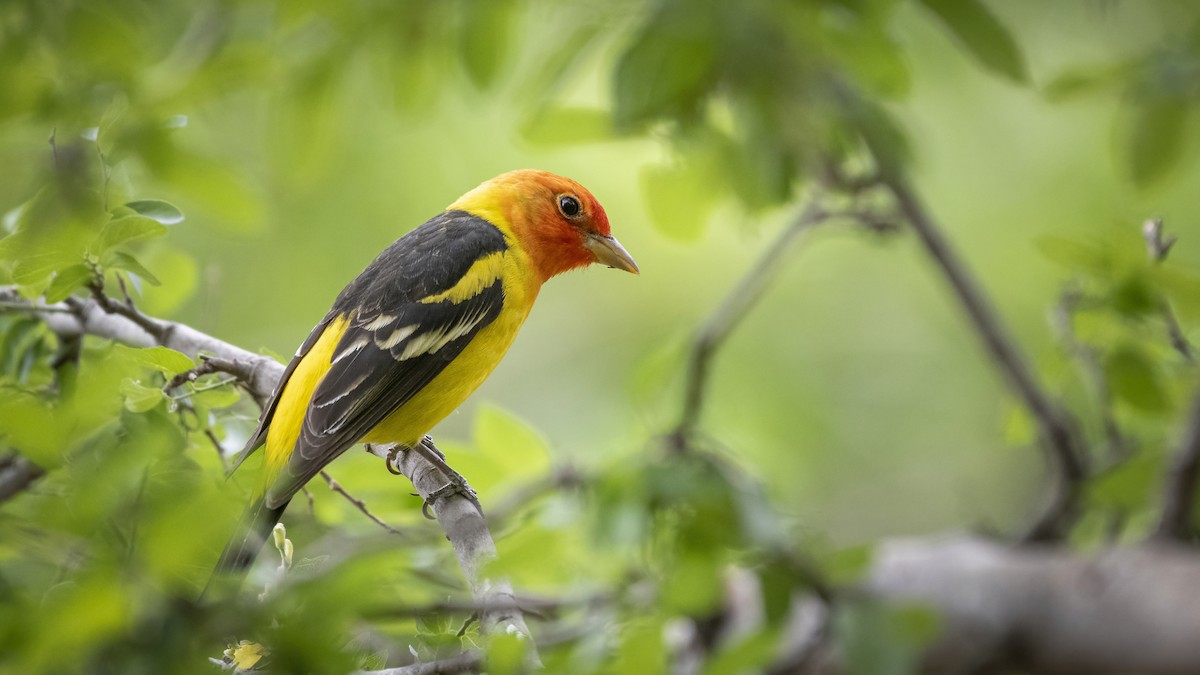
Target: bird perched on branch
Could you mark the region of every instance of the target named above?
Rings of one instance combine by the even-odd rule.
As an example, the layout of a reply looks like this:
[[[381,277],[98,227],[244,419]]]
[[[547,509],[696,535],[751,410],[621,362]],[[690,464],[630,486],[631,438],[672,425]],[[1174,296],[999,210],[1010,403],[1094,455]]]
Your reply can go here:
[[[503,357],[529,313],[543,283],[558,274],[594,263],[638,273],[636,262],[612,236],[605,211],[591,193],[572,180],[545,171],[521,170],[499,175],[468,192],[442,212],[390,245],[339,294],[330,310],[309,335],[287,367],[238,463],[265,445],[262,485],[218,562],[216,574],[247,569],[295,493],[329,463],[356,443],[394,443],[413,448],[484,381]]]

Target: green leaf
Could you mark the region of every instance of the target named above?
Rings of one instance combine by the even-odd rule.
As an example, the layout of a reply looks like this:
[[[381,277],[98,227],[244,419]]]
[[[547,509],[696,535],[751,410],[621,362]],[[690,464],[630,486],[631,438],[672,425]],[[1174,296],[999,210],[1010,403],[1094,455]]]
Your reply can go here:
[[[660,603],[671,610],[690,615],[703,615],[711,611],[720,600],[721,582],[720,576],[723,565],[715,556],[689,553],[681,556],[671,567],[662,584]]]
[[[486,671],[495,675],[514,675],[524,671],[523,664],[525,656],[527,638],[516,633],[506,633],[494,636],[488,643],[486,659]]]
[[[730,645],[723,645],[717,654],[709,659],[703,671],[704,675],[736,675],[752,672],[763,672],[769,661],[777,652],[779,636],[772,632],[759,632]]]
[[[1086,490],[1089,501],[1098,507],[1119,508],[1129,513],[1148,506],[1158,484],[1162,466],[1162,459],[1141,453],[1096,476],[1088,482]]]
[[[830,582],[839,585],[847,585],[858,582],[867,573],[874,558],[875,551],[873,545],[864,544],[841,549],[836,551],[823,561],[822,569]]]
[[[925,5],[946,27],[954,36],[962,48],[969,52],[983,67],[1018,84],[1028,83],[1029,78],[1027,65],[1014,38],[1007,29],[980,0],[921,0],[921,4]]]
[[[1159,305],[1154,292],[1149,284],[1149,280],[1142,274],[1133,273],[1121,278],[1114,286],[1111,291],[1110,298],[1113,308],[1125,316],[1136,318],[1158,311]]]
[[[1144,412],[1151,413],[1160,413],[1168,410],[1168,399],[1153,363],[1136,348],[1125,346],[1118,349],[1108,356],[1104,364],[1104,370],[1110,387],[1117,398]]]
[[[139,365],[157,370],[165,375],[172,376],[191,369],[195,366],[195,362],[183,353],[163,346],[157,346],[145,348],[136,348],[118,344],[113,346],[114,354],[118,356],[131,360]]]
[[[120,251],[110,251],[101,258],[101,266],[107,269],[115,269],[127,271],[136,274],[152,285],[157,286],[161,285],[159,279],[130,254]]]
[[[80,263],[80,255],[62,251],[49,251],[30,255],[20,260],[13,268],[12,277],[14,282],[21,285],[29,285],[36,284],[48,278],[51,274],[71,267]]]
[[[514,17],[514,4],[508,0],[471,0],[462,4],[463,22],[459,35],[459,52],[469,77],[477,87],[486,88],[494,82],[504,61],[508,47],[507,43]]]
[[[549,448],[545,440],[534,428],[510,413],[496,406],[486,405],[480,408],[475,418],[473,434],[476,443],[482,453],[502,466],[506,474],[523,476],[536,475],[549,468]]]
[[[1123,117],[1124,127],[1122,149],[1127,158],[1130,175],[1135,185],[1142,189],[1148,187],[1168,174],[1171,169],[1178,165],[1183,153],[1184,145],[1183,140],[1191,107],[1183,101],[1167,99],[1159,100],[1139,101],[1132,106]]]
[[[45,301],[50,304],[59,302],[67,298],[75,290],[83,286],[93,279],[93,272],[90,267],[82,263],[78,263],[57,272],[52,282],[44,293]]]
[[[716,40],[707,7],[677,1],[661,4],[659,11],[647,21],[643,30],[619,58],[615,68],[614,119],[618,129],[628,130],[663,117],[682,116],[694,111],[715,80],[715,71],[717,64]]]
[[[232,384],[228,384],[223,386],[210,389],[205,389],[195,394],[193,398],[196,402],[209,408],[224,408],[234,404],[240,399],[240,393],[236,387]],[[211,383],[199,387],[211,386]]]
[[[154,408],[164,397],[160,388],[144,386],[131,378],[126,378],[121,382],[120,392],[123,396],[125,408],[134,413],[144,413]]]
[[[162,200],[139,200],[127,202],[124,206],[142,215],[152,219],[164,225],[174,225],[184,220],[184,213],[174,205]]]
[[[106,223],[91,245],[90,250],[97,255],[102,255],[116,246],[156,238],[166,234],[166,227],[154,219],[140,215],[134,215],[115,218]]]

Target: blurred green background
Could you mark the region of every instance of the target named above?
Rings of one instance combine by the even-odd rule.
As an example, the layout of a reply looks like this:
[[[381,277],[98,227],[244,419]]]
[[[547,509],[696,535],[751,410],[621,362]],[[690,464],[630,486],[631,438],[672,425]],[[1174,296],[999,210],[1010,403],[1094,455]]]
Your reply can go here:
[[[703,164],[669,116],[630,126],[610,117],[631,37],[679,3],[600,2],[105,2],[9,0],[0,11],[0,210],[17,209],[48,182],[55,161],[47,140],[86,157],[88,181],[115,202],[159,198],[179,206],[187,218],[136,254],[163,284],[143,287],[138,302],[147,313],[177,320],[248,349],[290,355],[341,289],[378,251],[483,180],[511,168],[543,168],[578,179],[606,206],[615,234],[640,263],[639,278],[594,268],[550,282],[511,353],[478,393],[434,432],[453,465],[481,489],[485,506],[522,480],[567,460],[598,469],[643,454],[677,422],[688,339],[797,212],[813,182],[801,175],[779,196],[753,203],[727,187],[737,166]],[[862,1],[746,4],[745,13],[811,11],[835,47],[831,61],[882,103],[907,135],[914,184],[989,294],[1049,390],[1077,406],[1089,432],[1097,426],[1086,383],[1054,335],[1048,315],[1072,279],[1090,288],[1120,285],[1126,270],[1144,270],[1141,222],[1157,215],[1180,240],[1165,264],[1178,283],[1167,288],[1186,334],[1199,341],[1200,169],[1194,102],[1200,95],[1199,8],[1187,1],[996,1],[985,5],[1017,41],[1025,73],[1007,77],[961,29],[948,29],[925,2]],[[907,232],[877,237],[841,223],[812,232],[718,355],[701,428],[762,482],[791,534],[843,548],[887,537],[960,528],[1018,529],[1036,510],[1048,476],[1030,424],[1007,391],[934,267]],[[1192,377],[1160,346],[1138,347],[1156,360],[1137,373],[1169,402],[1150,412],[1118,393],[1114,413],[1156,467]],[[544,533],[502,537],[500,558],[519,568],[555,541],[564,548],[542,568],[525,568],[517,583],[550,589],[605,566],[601,544],[575,529],[570,537],[549,522]],[[329,468],[343,485],[388,519],[417,520],[415,500],[371,458],[353,451]],[[1145,316],[1110,322],[1102,316],[1080,330],[1103,350],[1161,338],[1161,327]],[[317,514],[325,524],[371,529],[351,507],[317,486]],[[1136,531],[1146,523],[1154,472],[1140,471],[1134,500],[1118,495]],[[222,422],[231,452],[250,430],[256,410],[244,403]],[[736,113],[736,88],[712,81],[713,118],[722,119],[722,95]],[[829,140],[810,134],[819,124],[779,142],[821,150]],[[193,446],[194,461],[215,478],[216,459]],[[1101,273],[1078,260],[1099,250]],[[879,32],[854,41],[859,21]],[[105,184],[95,150],[112,170]],[[207,565],[197,551],[192,576]],[[199,547],[215,552],[219,535]]]

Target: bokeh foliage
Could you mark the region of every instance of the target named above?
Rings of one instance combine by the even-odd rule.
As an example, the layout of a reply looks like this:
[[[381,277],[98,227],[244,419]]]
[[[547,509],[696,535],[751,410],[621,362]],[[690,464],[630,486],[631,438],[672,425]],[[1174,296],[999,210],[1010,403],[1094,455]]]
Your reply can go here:
[[[902,234],[885,240],[832,228],[814,238],[720,354],[697,448],[681,453],[666,435],[677,421],[686,338],[752,262],[763,240],[831,173],[865,174],[880,165],[910,172],[1015,328],[1051,391],[1067,400],[1085,430],[1097,469],[1073,543],[1085,548],[1146,533],[1158,502],[1157,483],[1196,373],[1167,340],[1164,305],[1193,339],[1200,312],[1195,101],[1200,92],[1200,12],[1188,2],[1014,2],[877,0],[581,2],[182,2],[11,0],[0,8],[0,160],[10,169],[0,187],[0,282],[54,302],[102,283],[110,295],[248,347],[289,354],[339,289],[379,249],[486,176],[529,163],[572,175],[596,191],[645,274],[635,281],[592,271],[550,285],[514,353],[468,409],[442,425],[439,444],[492,508],[556,467],[571,463],[583,479],[505,512],[497,521],[501,569],[525,592],[572,600],[550,624],[567,635],[541,651],[552,672],[658,672],[683,618],[712,619],[730,564],[751,569],[762,590],[766,622],[710,658],[708,672],[743,672],[771,661],[791,591],[811,588],[812,573],[848,583],[869,563],[872,542],[885,535],[958,527],[1014,528],[1027,517],[1043,479],[1030,422],[993,374],[926,261]],[[194,672],[238,639],[269,644],[275,669],[339,672],[449,654],[484,643],[459,613],[401,611],[464,595],[448,549],[402,483],[356,452],[330,468],[343,485],[408,536],[387,535],[321,484],[287,513],[297,564],[267,600],[201,607],[194,601],[254,475],[223,483],[219,452],[238,450],[258,410],[219,374],[164,393],[162,384],[194,362],[166,349],[139,350],[92,340],[71,346],[24,312],[0,312],[0,441],[49,473],[0,509],[0,671]],[[937,623],[923,608],[851,607],[832,622],[859,672],[903,672]],[[1158,214],[1181,241],[1162,262],[1147,257],[1138,226]],[[519,663],[519,646],[503,639],[488,647],[492,673]],[[270,550],[251,587],[276,578]]]

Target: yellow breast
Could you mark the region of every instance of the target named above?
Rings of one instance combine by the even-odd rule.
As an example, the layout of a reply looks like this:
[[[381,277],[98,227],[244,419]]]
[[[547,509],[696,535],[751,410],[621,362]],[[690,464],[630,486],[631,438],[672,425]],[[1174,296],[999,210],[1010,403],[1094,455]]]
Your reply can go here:
[[[530,263],[526,255],[514,246],[503,253],[501,275],[505,294],[504,307],[496,319],[478,333],[468,346],[423,389],[362,438],[362,442],[414,445],[438,423],[465,401],[494,370],[511,345],[528,315],[540,287],[527,271]]]

